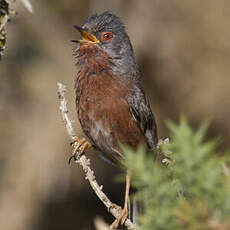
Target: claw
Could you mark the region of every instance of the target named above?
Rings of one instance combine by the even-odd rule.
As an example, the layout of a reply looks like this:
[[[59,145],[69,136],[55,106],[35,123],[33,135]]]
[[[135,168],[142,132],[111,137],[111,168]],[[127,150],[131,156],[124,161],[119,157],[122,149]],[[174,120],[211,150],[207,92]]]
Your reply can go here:
[[[76,162],[76,160],[90,148],[91,148],[91,144],[84,138],[80,138],[76,137],[70,144],[72,147],[73,145],[73,150],[72,155],[69,159],[68,161],[69,163],[70,164],[73,158]]]
[[[128,216],[128,210],[123,210],[123,212],[121,220],[121,224],[122,226],[125,222]]]
[[[72,157],[71,155],[68,161],[69,166],[73,158],[76,162],[77,158],[74,156],[76,155],[72,155]]]
[[[123,225],[125,222],[128,216],[128,210],[127,208],[123,208],[125,209],[121,210],[119,217],[110,225],[110,229],[113,230],[117,229],[120,224]]]

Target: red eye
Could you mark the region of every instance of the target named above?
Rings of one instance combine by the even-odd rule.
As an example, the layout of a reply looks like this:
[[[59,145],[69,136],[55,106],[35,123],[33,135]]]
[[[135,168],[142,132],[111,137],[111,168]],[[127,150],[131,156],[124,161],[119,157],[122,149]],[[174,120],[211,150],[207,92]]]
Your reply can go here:
[[[113,36],[111,32],[103,32],[101,36],[101,37],[103,41],[107,41],[111,40]]]

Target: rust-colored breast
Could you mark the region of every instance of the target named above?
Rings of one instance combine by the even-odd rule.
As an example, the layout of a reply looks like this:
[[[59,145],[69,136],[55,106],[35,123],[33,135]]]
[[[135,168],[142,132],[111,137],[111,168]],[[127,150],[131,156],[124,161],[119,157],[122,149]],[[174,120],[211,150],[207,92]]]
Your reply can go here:
[[[104,153],[104,155],[113,161],[119,159],[122,155],[119,149],[119,142],[124,143],[134,147],[134,148],[141,142],[145,140],[135,120],[131,114],[127,100],[127,96],[129,95],[132,88],[132,84],[130,80],[124,80],[117,76],[111,70],[109,65],[110,61],[107,55],[100,50],[98,50],[92,47],[84,47],[79,51],[77,61],[80,66],[80,70],[76,78],[76,102],[79,120],[83,130],[95,146]]]

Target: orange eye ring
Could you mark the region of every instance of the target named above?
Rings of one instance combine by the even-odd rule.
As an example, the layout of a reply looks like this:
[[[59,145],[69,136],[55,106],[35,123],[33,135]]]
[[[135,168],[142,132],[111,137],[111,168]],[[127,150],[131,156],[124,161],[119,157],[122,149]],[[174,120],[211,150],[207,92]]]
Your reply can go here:
[[[103,32],[101,35],[102,40],[107,42],[111,40],[113,38],[113,34],[110,32]]]

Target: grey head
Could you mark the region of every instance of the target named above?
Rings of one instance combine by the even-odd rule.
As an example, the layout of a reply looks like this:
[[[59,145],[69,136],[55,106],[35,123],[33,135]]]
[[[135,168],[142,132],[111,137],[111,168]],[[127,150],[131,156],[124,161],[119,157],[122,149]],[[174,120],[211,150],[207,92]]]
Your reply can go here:
[[[112,67],[113,71],[117,72],[121,75],[125,75],[128,74],[134,76],[138,75],[137,65],[134,58],[133,49],[129,37],[126,32],[124,25],[118,16],[107,11],[101,14],[94,14],[85,21],[82,27],[86,32],[96,37],[98,41],[96,45],[99,45],[109,56],[112,60],[113,65]]]

